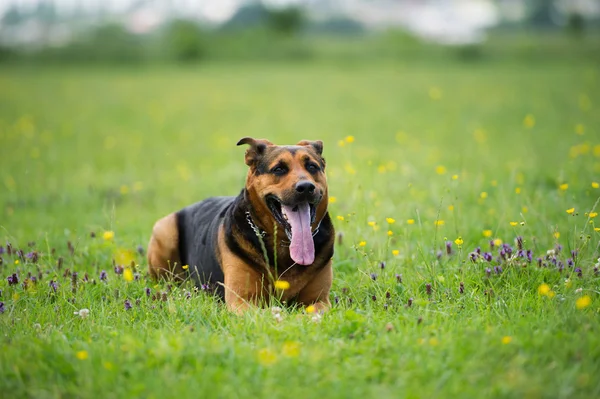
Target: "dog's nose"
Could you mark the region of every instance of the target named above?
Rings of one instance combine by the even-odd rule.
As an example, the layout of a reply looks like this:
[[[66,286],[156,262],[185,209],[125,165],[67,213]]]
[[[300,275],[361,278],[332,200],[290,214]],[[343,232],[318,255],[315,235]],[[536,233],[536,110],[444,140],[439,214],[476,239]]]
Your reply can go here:
[[[315,185],[309,181],[301,181],[296,184],[295,188],[298,193],[305,194],[313,194],[315,190]]]

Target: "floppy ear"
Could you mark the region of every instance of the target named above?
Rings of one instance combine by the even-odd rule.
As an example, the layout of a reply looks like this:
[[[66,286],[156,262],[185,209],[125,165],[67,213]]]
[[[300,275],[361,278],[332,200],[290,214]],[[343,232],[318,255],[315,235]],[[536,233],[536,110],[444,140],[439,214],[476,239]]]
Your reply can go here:
[[[315,141],[314,141],[303,140],[296,144],[299,146],[310,146],[316,151],[318,155],[322,156],[323,146],[323,142],[319,140]]]
[[[268,146],[273,145],[271,142],[265,139],[256,139],[249,137],[245,137],[240,139],[237,144],[238,146],[246,144],[250,145],[245,154],[245,163],[249,166],[251,166],[263,156]]]

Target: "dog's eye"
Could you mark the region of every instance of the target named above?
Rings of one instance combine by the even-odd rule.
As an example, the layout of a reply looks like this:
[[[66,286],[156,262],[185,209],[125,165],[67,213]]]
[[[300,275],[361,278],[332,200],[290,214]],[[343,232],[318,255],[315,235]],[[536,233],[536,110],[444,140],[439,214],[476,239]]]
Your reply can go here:
[[[288,171],[286,167],[282,166],[277,166],[271,170],[272,173],[278,176],[282,176],[286,174],[287,172]]]
[[[316,164],[310,163],[306,166],[307,171],[312,174],[313,174],[317,173],[320,169]]]

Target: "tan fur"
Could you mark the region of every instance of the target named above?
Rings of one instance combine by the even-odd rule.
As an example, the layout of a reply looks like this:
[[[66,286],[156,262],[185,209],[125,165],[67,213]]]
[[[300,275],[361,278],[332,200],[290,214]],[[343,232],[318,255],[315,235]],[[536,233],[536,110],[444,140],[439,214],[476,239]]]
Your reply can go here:
[[[151,276],[156,279],[168,279],[183,280],[186,276],[181,264],[178,248],[178,230],[175,212],[161,219],[155,223],[150,241],[148,245],[148,250],[147,257],[149,265],[149,272]]]

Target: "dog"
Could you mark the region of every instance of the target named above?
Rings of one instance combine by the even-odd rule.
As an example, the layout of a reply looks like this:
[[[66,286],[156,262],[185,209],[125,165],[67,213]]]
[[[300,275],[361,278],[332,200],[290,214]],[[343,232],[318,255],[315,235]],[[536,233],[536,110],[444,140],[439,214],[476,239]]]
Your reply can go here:
[[[190,276],[198,287],[212,287],[217,295],[224,299],[227,307],[231,312],[240,313],[252,306],[264,305],[273,296],[287,303],[296,303],[303,306],[314,305],[317,311],[326,311],[330,306],[329,293],[333,278],[332,261],[334,250],[335,231],[328,212],[328,191],[322,141],[301,141],[295,145],[278,146],[267,140],[244,137],[236,145],[249,145],[245,153],[245,162],[248,168],[245,186],[237,197],[212,197],[170,214],[155,222],[147,253],[150,274],[154,279],[171,278],[183,280]]]

